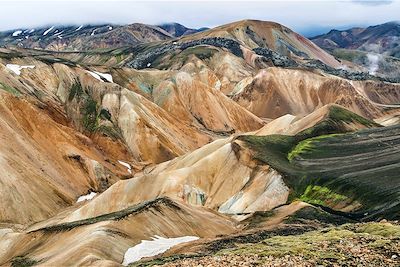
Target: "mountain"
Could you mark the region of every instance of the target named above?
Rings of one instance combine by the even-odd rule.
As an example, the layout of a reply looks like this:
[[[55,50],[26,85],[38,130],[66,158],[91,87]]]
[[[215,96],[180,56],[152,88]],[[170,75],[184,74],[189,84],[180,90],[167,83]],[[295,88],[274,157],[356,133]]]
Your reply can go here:
[[[13,30],[0,33],[0,45],[17,46],[27,48],[36,48],[50,50],[62,51],[66,50],[71,51],[87,50],[114,47],[120,47],[130,45],[134,45],[139,43],[171,39],[173,36],[159,27],[137,23],[133,24],[121,26],[119,25],[91,25],[69,26],[63,26],[55,25],[42,28],[22,29]]]
[[[339,64],[333,57],[315,45],[306,38],[294,32],[288,28],[280,24],[266,21],[248,20],[244,20],[217,27],[188,37],[185,39],[195,39],[215,37],[233,39],[250,49],[254,50],[259,53],[268,53],[263,49],[268,49],[295,60],[298,57],[308,59],[317,59],[330,66],[337,67]]]
[[[346,62],[351,62],[363,67],[367,71],[372,74],[392,78],[396,78],[400,69],[400,22],[388,22],[388,23],[372,26],[365,28],[352,28],[344,31],[332,30],[328,33],[310,38],[314,43],[328,51],[337,58]]]
[[[166,23],[158,26],[163,29],[175,37],[179,37],[185,35],[187,35],[203,31],[209,29],[204,27],[202,28],[196,29],[188,28],[181,24],[177,23]]]
[[[400,42],[399,38],[400,34],[400,22],[389,22],[383,24],[372,26],[365,28],[353,28],[341,31],[337,30],[332,30],[326,34],[319,35],[311,38],[310,39],[319,46],[325,49],[331,50],[337,48],[356,49],[364,51],[377,53],[399,58],[400,56],[400,50],[399,46]]]
[[[234,264],[319,265],[398,265],[400,197],[400,124],[400,84],[398,80],[363,72],[361,66],[338,60],[304,37],[277,23],[251,20],[245,20],[178,37],[158,27],[138,24],[124,26],[104,25],[102,33],[91,35],[95,26],[74,27],[59,34],[68,33],[62,52],[54,49],[52,36],[45,49],[15,46],[14,39],[4,39],[5,48],[0,48],[0,232],[0,266],[151,266],[155,265],[176,266],[196,265],[230,266]],[[39,31],[37,37],[42,36],[50,27]]]

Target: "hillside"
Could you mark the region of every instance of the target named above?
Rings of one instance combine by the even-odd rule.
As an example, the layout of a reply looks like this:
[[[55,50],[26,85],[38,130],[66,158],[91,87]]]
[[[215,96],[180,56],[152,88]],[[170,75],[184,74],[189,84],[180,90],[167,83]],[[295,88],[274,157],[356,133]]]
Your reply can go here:
[[[0,170],[0,266],[151,266],[155,265],[180,266],[249,264],[307,266],[351,263],[358,266],[370,262],[387,266],[397,266],[400,258],[398,243],[400,211],[400,82],[358,70],[363,67],[351,65],[345,70],[339,61],[306,38],[277,23],[245,20],[186,35],[189,30],[175,24],[166,30],[145,24],[91,26],[37,29],[37,35],[25,43],[29,47],[18,47],[9,33],[2,39],[6,47],[0,49]],[[38,41],[46,31],[53,36]],[[55,51],[55,41],[62,41],[59,51]]]

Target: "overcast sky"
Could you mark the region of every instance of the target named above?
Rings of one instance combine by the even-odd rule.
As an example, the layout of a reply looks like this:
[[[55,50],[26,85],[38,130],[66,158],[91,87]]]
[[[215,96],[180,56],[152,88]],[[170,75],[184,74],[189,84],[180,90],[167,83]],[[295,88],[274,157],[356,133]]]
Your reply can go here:
[[[111,23],[116,24],[127,24],[137,22],[152,24],[158,24],[168,22],[178,22],[189,27],[211,27],[242,19],[255,19],[276,21],[308,36],[326,31],[332,28],[342,29],[352,26],[358,26],[373,25],[395,20],[400,20],[400,0],[366,1],[350,0],[334,1],[330,0],[310,1],[293,0],[289,1],[209,1],[205,0],[199,1],[115,1],[111,0],[105,1],[59,1],[55,0],[49,1],[6,1],[0,0],[0,30],[7,30],[19,28],[26,28],[57,24]]]

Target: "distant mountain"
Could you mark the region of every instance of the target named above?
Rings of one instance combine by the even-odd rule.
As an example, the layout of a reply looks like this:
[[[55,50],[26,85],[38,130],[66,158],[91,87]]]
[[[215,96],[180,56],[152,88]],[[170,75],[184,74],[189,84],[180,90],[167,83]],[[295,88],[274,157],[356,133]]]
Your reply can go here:
[[[181,24],[177,23],[166,23],[158,26],[163,29],[172,35],[176,37],[181,37],[179,36],[187,35],[203,31],[209,29],[205,27],[197,29],[188,28]]]
[[[158,26],[136,23],[128,25],[113,25],[109,24],[95,25],[69,25],[49,26],[37,28],[23,28],[2,32],[0,32],[0,46],[16,46],[26,48],[35,48],[62,51],[71,51],[88,50],[129,46],[143,43],[166,40],[206,30],[207,28],[194,29],[188,28],[178,23],[165,24]]]
[[[324,49],[331,50],[339,48],[354,49],[383,54],[387,56],[391,56],[400,58],[400,22],[389,22],[383,24],[372,26],[365,28],[359,28],[359,27],[341,31],[337,30],[332,30],[326,34],[319,35],[311,38],[313,42]]]
[[[52,50],[76,50],[88,50],[102,48],[118,47],[132,45],[144,42],[148,42],[165,40],[173,38],[173,36],[159,27],[145,24],[136,23],[125,26],[107,24],[103,25],[58,26],[51,26],[38,28],[18,29],[4,32],[0,32],[0,46],[17,46],[25,48],[36,48]]]

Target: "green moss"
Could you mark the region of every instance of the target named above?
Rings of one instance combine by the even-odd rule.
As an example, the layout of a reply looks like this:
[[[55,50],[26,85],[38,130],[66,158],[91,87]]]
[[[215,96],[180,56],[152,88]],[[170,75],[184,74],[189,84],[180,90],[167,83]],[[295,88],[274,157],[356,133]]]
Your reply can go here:
[[[399,218],[400,204],[400,194],[398,190],[400,153],[394,153],[398,148],[400,143],[399,124],[398,126],[371,128],[352,133],[328,134],[310,138],[308,133],[302,133],[295,136],[241,136],[237,138],[243,141],[253,152],[253,158],[267,164],[282,174],[284,181],[291,189],[289,201],[300,198],[308,202],[334,208],[343,201],[345,206],[357,202],[362,206],[353,212],[347,216],[360,219],[368,216],[372,218],[383,218],[379,216],[395,219]],[[332,191],[326,197],[312,189],[312,194],[306,193],[308,186],[318,186]],[[349,199],[345,200],[343,196]]]
[[[0,89],[4,90],[16,96],[20,96],[22,94],[19,91],[14,88],[0,82]]]
[[[106,109],[101,109],[99,114],[100,118],[101,118],[105,120],[111,121],[111,116],[110,112]]]
[[[306,151],[312,150],[311,149],[315,146],[311,143],[313,143],[313,140],[312,139],[309,139],[302,141],[296,145],[294,149],[293,149],[289,152],[287,157],[290,162],[294,157],[295,157]]]
[[[336,106],[331,106],[329,112],[329,118],[333,120],[338,123],[351,123],[351,122],[355,123],[359,123],[367,127],[380,127],[380,125],[357,114],[340,107]]]
[[[367,233],[373,235],[377,235],[381,236],[386,237],[400,238],[400,227],[399,225],[395,225],[382,223],[371,223],[367,224],[361,225],[354,230],[355,232],[360,233]]]
[[[17,256],[11,260],[11,266],[14,267],[28,267],[36,265],[41,262],[38,261],[30,258],[29,258],[25,256]]]
[[[373,249],[388,245],[396,247],[396,239],[400,233],[400,227],[397,225],[374,223],[366,224],[347,224],[342,226],[327,228],[298,235],[280,236],[273,236],[255,244],[238,244],[234,247],[220,251],[216,255],[257,255],[261,263],[265,263],[269,256],[280,258],[291,256],[300,256],[305,259],[324,265],[329,265],[335,262],[339,265],[347,263],[355,256],[346,250],[337,248],[343,247],[343,242],[349,242]],[[382,228],[385,233],[392,233],[389,235],[381,235]],[[383,253],[375,249],[374,253]],[[379,229],[372,231],[368,229]]]
[[[70,89],[69,96],[68,95],[68,100],[71,101],[76,97],[80,97],[84,92],[82,88],[82,86],[79,80],[75,80],[75,81],[72,85]]]
[[[281,258],[289,255],[300,255],[307,260],[312,259],[324,260],[335,259],[346,259],[346,254],[340,251],[330,250],[321,250],[317,244],[320,242],[336,243],[345,238],[350,238],[354,236],[353,232],[345,230],[333,229],[325,233],[322,233],[315,231],[295,236],[275,236],[267,239],[257,244],[248,244],[240,245],[236,248],[222,251],[217,254],[222,255],[226,254],[245,255],[257,255],[261,258],[266,258],[270,256]]]
[[[309,185],[306,189],[303,195],[300,196],[300,200],[312,204],[317,204],[325,206],[333,205],[348,200],[348,197],[344,196],[345,195],[338,194],[326,187],[314,185]]]
[[[337,225],[341,225],[347,223],[354,222],[354,221],[345,217],[324,211],[322,208],[313,206],[307,206],[297,211],[286,219],[283,221],[287,224],[309,224],[310,221],[314,222],[316,221],[322,224]]]
[[[97,103],[94,99],[90,98],[88,99],[87,99],[85,104],[83,108],[84,112],[83,119],[83,125],[86,130],[90,132],[95,132],[99,125],[99,116]]]
[[[178,255],[174,255],[167,257],[159,258],[151,260],[146,260],[132,263],[127,266],[131,267],[143,267],[158,266],[179,260],[186,259],[197,258],[202,256],[204,255],[190,254],[176,254]]]

